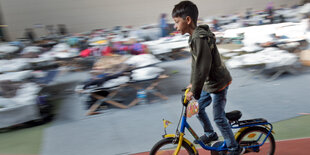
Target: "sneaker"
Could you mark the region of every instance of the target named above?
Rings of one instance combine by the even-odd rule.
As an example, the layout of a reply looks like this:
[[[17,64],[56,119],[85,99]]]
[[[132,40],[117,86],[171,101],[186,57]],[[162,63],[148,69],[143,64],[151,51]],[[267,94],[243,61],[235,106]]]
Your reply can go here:
[[[226,155],[241,155],[245,152],[245,148],[239,146],[238,149],[234,150],[229,150],[228,154]]]
[[[218,139],[218,137],[216,133],[213,134],[209,136],[206,136],[205,134],[198,139],[203,142],[203,143],[207,145],[213,141],[217,141]],[[193,143],[198,144],[198,141],[196,140],[193,141],[195,142]]]

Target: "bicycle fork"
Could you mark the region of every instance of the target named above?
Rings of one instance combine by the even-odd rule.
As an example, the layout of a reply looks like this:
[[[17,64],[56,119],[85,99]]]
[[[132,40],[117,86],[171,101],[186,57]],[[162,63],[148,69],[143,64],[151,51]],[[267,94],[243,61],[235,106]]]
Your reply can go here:
[[[179,152],[182,145],[184,135],[185,134],[181,132],[180,134],[179,132],[179,140],[178,145],[174,152],[174,155],[177,155]]]
[[[180,127],[180,132],[179,132],[176,134],[179,140],[178,145],[174,152],[174,155],[177,155],[179,152],[182,145],[183,140],[184,141],[190,145],[193,149],[196,153],[198,151],[194,148],[196,147],[192,147],[193,145],[186,139],[184,139],[185,128],[189,129],[188,130],[192,135],[195,139],[199,139],[199,137],[197,135],[189,125],[186,121],[186,116],[184,115],[182,119],[181,128]]]

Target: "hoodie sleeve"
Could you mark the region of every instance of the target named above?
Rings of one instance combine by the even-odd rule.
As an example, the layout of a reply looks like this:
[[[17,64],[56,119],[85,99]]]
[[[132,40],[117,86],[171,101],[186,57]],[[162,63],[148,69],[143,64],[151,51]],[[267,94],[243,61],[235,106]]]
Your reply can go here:
[[[209,47],[207,38],[195,38],[193,41],[193,60],[195,61],[192,61],[192,72],[191,79],[192,87],[191,91],[193,92],[195,99],[199,99],[200,97],[200,95],[207,77],[209,76],[209,74],[212,62],[212,57],[210,47]]]

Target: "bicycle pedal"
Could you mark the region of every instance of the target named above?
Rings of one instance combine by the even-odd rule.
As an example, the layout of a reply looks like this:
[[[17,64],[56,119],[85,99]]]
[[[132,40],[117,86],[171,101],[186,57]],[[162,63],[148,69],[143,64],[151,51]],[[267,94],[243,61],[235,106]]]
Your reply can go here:
[[[212,146],[218,143],[222,143],[222,141],[212,141],[204,145],[211,146]]]
[[[219,147],[223,145],[223,141],[215,141],[211,142],[213,144],[209,146],[215,147]]]
[[[212,146],[217,143],[219,142],[223,142],[221,141],[213,141],[208,144],[205,145]]]
[[[208,143],[205,143],[203,144],[207,146],[211,146],[215,143],[219,141],[212,141]],[[200,144],[197,142],[193,141],[194,144]]]

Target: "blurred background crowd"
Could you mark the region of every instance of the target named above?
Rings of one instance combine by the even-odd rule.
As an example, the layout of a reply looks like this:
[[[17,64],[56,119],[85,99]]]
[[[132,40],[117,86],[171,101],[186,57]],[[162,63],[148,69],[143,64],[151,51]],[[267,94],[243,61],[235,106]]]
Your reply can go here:
[[[144,1],[138,1],[127,6],[117,2],[104,2],[102,7],[95,2],[88,4],[81,4],[70,1],[36,2],[28,0],[21,2],[5,0],[0,2],[2,12],[1,17],[0,38],[1,36],[0,52],[0,129],[8,129],[27,122],[42,123],[53,120],[55,105],[51,104],[70,93],[82,93],[87,95],[83,103],[87,115],[94,115],[105,109],[115,107],[124,109],[129,108],[137,104],[145,104],[145,97],[150,94],[163,99],[168,98],[156,88],[159,81],[169,77],[166,73],[164,68],[156,65],[162,62],[169,62],[189,56],[188,41],[188,35],[180,35],[174,28],[174,23],[170,16],[170,10],[175,2],[152,2],[158,9]],[[255,69],[258,73],[267,72],[271,81],[288,72],[293,74],[305,66],[310,66],[310,5],[309,1],[256,1],[257,5],[249,4],[253,2],[242,0],[239,8],[225,5],[221,8],[212,9],[213,5],[225,2],[205,1],[207,2],[196,1],[201,13],[197,24],[208,24],[216,36],[219,51],[230,69],[236,68]],[[53,6],[63,5],[60,12],[53,12],[53,9],[49,9],[49,2]],[[140,8],[150,8],[146,16],[140,10],[146,10]],[[211,10],[203,9],[206,2]],[[30,11],[33,7],[37,8],[37,12]],[[130,16],[126,15],[126,11],[130,12]],[[44,10],[49,16],[44,16]],[[70,13],[63,13],[66,11],[73,11]],[[102,10],[101,15],[97,10]],[[163,11],[159,7],[163,5]]]

